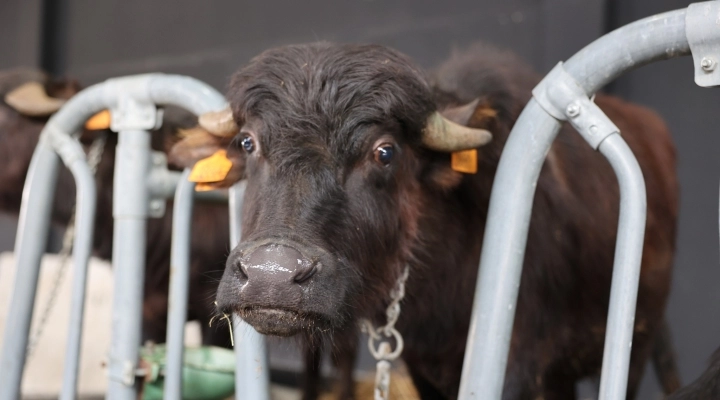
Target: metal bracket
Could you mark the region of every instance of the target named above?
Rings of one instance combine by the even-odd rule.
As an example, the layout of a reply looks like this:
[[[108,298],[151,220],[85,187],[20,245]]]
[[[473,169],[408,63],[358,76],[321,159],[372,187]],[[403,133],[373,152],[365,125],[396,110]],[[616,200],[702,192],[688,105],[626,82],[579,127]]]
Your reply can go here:
[[[61,130],[56,124],[49,122],[44,129],[44,134],[40,137],[40,141],[45,141],[53,147],[58,154],[65,165],[68,166],[78,159],[87,162],[87,158],[85,153],[79,142]]]
[[[533,90],[533,96],[542,108],[556,119],[569,122],[596,151],[601,144],[609,135],[621,133],[618,128],[603,112],[598,106],[589,99],[585,92],[577,83],[574,78],[565,71],[561,61]]]
[[[149,197],[148,210],[148,215],[153,218],[159,218],[164,216],[166,207],[166,199],[169,198],[174,191],[177,183],[177,178],[167,169],[167,159],[165,153],[154,151],[151,154],[151,169],[148,178]]]
[[[129,96],[123,96],[118,101],[118,105],[111,110],[111,118],[110,129],[115,132],[131,130],[143,130],[147,131],[159,129],[162,123],[163,110],[157,108],[154,104],[141,102]]]
[[[720,1],[715,0],[699,3],[690,4],[687,9],[685,18],[686,24],[686,35],[693,58],[696,84],[702,87],[720,86],[720,50]]]
[[[115,360],[109,359],[107,363],[108,367],[107,375],[109,379],[119,382],[126,386],[130,387],[134,385],[136,377],[136,370],[135,366],[132,362],[128,361]]]

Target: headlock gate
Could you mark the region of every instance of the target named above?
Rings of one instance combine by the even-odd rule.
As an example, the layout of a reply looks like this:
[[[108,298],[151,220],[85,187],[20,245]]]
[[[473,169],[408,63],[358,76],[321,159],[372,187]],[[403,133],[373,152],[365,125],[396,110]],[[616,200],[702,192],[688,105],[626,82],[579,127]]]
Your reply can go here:
[[[622,73],[650,62],[692,54],[697,85],[720,86],[720,1],[714,0],[640,20],[603,36],[554,68],[533,91],[533,96],[514,126],[501,157],[492,192],[459,397],[463,399],[501,399],[502,389],[535,188],[543,162],[563,122],[568,121],[590,144],[607,158],[618,178],[621,193],[620,214],[600,389],[600,400],[621,399],[625,397],[646,216],[645,182],[637,162],[617,128],[591,100],[594,93]],[[75,272],[70,330],[61,399],[75,399],[87,268],[91,250],[95,201],[95,184],[82,147],[73,135],[91,115],[106,108],[112,111],[111,129],[119,133],[115,168],[113,273],[116,287],[113,308],[112,343],[108,359],[108,399],[134,400],[141,380],[137,378],[140,338],[146,218],[163,210],[164,199],[175,195],[164,399],[181,399],[184,328],[187,311],[191,219],[195,184],[188,181],[189,170],[179,175],[151,162],[150,132],[163,121],[156,106],[175,105],[198,114],[222,109],[227,105],[220,93],[191,77],[151,74],[112,79],[81,91],[47,122],[35,151],[25,185],[16,245],[17,275],[0,362],[0,400],[19,399],[41,256],[45,248],[54,189],[60,160],[70,169],[77,185],[77,234],[72,256]],[[241,388],[243,399],[269,399],[268,371],[263,338],[240,320],[235,318],[236,388]],[[238,244],[241,236],[240,211],[244,191],[241,182],[229,190],[231,246]]]

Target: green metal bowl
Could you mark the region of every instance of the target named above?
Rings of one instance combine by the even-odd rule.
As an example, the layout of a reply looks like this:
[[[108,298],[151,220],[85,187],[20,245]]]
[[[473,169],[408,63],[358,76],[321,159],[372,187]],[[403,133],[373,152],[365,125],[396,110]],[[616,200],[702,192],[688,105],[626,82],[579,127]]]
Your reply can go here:
[[[233,395],[235,390],[234,383],[235,361],[234,352],[228,349],[211,346],[185,348],[183,367],[183,400],[221,400]],[[149,365],[150,375],[146,381],[143,393],[143,400],[162,400],[163,396],[164,374],[166,355],[166,345],[154,345],[141,349],[141,356],[142,360]]]

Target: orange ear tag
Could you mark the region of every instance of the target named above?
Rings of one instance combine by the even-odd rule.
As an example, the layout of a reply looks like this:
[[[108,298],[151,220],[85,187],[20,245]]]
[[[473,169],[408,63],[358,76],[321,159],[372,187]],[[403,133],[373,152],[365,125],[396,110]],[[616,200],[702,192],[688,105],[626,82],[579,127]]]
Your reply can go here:
[[[458,172],[470,174],[475,174],[477,171],[477,149],[470,149],[451,153],[451,168]]]
[[[219,150],[211,156],[198,161],[194,166],[188,178],[189,181],[199,183],[207,183],[220,182],[226,178],[232,166],[232,162],[227,158],[225,150]]]
[[[202,192],[215,190],[216,189],[212,184],[206,183],[197,183],[195,187],[195,191],[198,192]]]
[[[110,125],[111,117],[109,110],[104,110],[94,115],[89,119],[85,122],[85,128],[89,130],[100,130],[109,129]]]

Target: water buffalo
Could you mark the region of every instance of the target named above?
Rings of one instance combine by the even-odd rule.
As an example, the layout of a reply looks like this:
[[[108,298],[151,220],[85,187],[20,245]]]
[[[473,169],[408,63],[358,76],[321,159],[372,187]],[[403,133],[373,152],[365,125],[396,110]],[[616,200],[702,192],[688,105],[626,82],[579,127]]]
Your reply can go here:
[[[280,336],[302,335],[334,337],[352,331],[359,317],[383,323],[390,291],[407,265],[409,272],[401,314],[396,326],[406,342],[403,357],[422,399],[453,398],[457,395],[489,199],[498,160],[509,133],[539,77],[515,56],[481,44],[456,54],[430,77],[402,53],[377,45],[315,43],[281,47],[262,52],[234,75],[228,89],[229,110],[207,116],[205,126],[214,136],[192,154],[185,148],[174,151],[178,163],[187,165],[223,146],[230,145],[234,174],[248,181],[242,214],[243,238],[231,253],[216,296],[220,312],[237,314],[261,333]],[[608,163],[568,126],[564,127],[549,153],[538,182],[512,338],[504,394],[504,399],[574,399],[576,381],[600,373],[619,206],[618,184]],[[664,317],[674,251],[678,202],[674,147],[664,122],[651,110],[600,94],[595,101],[618,126],[637,157],[647,182],[648,214],[627,397],[633,398]],[[475,148],[477,161],[453,169],[453,156],[472,156]],[[214,184],[227,187],[232,178]]]

